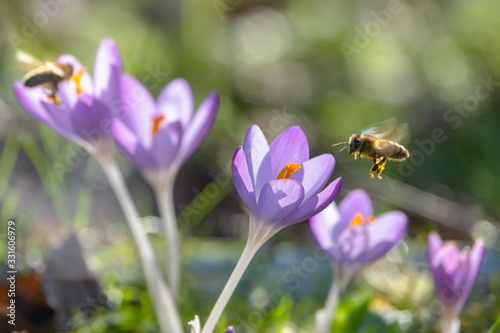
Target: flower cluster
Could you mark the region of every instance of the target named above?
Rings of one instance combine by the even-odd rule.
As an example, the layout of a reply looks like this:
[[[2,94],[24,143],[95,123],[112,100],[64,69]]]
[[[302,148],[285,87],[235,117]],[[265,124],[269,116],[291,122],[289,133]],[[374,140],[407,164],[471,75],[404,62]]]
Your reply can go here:
[[[180,273],[180,255],[176,217],[173,205],[173,187],[176,175],[182,165],[204,141],[215,121],[220,105],[219,95],[215,91],[209,92],[196,111],[190,86],[185,79],[177,78],[168,83],[156,99],[136,78],[122,72],[121,57],[113,41],[104,38],[97,53],[92,78],[87,69],[73,55],[61,55],[56,63],[72,68],[71,76],[62,78],[49,92],[41,85],[33,87],[21,82],[14,83],[14,93],[19,103],[29,114],[67,138],[83,146],[100,161],[121,205],[137,246],[147,284],[154,306],[161,332],[179,333],[183,331],[176,304],[179,293]],[[402,211],[391,211],[375,216],[370,198],[364,190],[356,189],[347,194],[337,207],[334,201],[342,188],[342,177],[331,180],[335,165],[335,158],[329,153],[310,158],[308,140],[300,127],[291,127],[282,132],[269,144],[259,126],[253,124],[247,132],[243,145],[237,148],[232,158],[232,173],[236,190],[249,211],[249,232],[246,246],[233,272],[202,329],[198,315],[189,323],[192,332],[213,333],[218,320],[249,263],[262,245],[283,228],[309,219],[312,233],[318,245],[331,258],[334,280],[324,308],[316,312],[316,331],[322,333],[330,332],[340,293],[359,269],[385,255],[402,241],[408,229],[409,219]],[[431,233],[428,244],[428,257],[437,295],[443,307],[442,320],[443,332],[458,332],[460,325],[458,318],[478,273],[483,254],[483,246],[481,240],[469,251],[460,251],[454,243],[443,243],[437,234]],[[139,215],[118,168],[114,163],[112,147],[115,143],[124,156],[139,170],[152,187],[156,196],[167,242],[166,259],[168,263],[168,285],[164,280],[151,244],[143,229]],[[234,327],[228,326],[225,333],[235,333]]]

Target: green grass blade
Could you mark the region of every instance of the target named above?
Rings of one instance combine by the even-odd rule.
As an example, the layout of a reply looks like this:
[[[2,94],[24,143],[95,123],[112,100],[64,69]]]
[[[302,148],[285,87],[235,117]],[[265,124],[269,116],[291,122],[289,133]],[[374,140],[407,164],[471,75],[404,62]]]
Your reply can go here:
[[[5,191],[8,186],[9,180],[11,177],[17,158],[19,150],[19,144],[16,137],[13,134],[7,135],[6,141],[3,148],[0,158],[0,198],[4,196]]]

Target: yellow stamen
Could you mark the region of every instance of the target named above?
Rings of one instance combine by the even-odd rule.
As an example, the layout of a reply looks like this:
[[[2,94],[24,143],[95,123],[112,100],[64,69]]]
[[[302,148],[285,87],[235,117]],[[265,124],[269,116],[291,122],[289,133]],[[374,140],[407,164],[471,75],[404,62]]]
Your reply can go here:
[[[49,103],[56,103],[54,104],[59,105],[61,102],[60,98],[56,95],[52,96],[46,96],[46,101],[44,102]]]
[[[376,219],[373,215],[371,215],[365,218],[360,212],[356,213],[350,222],[349,226],[352,228],[358,225],[361,225],[366,222],[370,223],[374,223]]]
[[[352,227],[363,224],[364,220],[364,218],[362,214],[360,213],[356,213],[353,218],[350,222],[349,226]]]
[[[153,126],[152,127],[152,133],[153,137],[157,134],[160,129],[161,122],[165,119],[165,116],[163,114],[159,114],[152,117]]]
[[[277,178],[278,179],[290,179],[290,176],[301,168],[302,167],[298,164],[288,163],[287,164],[280,172]]]
[[[83,89],[81,85],[81,81],[83,74],[87,71],[85,67],[81,67],[79,71],[75,73],[71,76],[71,81],[75,82],[76,86],[76,91],[77,95],[80,95],[82,92],[83,94]]]

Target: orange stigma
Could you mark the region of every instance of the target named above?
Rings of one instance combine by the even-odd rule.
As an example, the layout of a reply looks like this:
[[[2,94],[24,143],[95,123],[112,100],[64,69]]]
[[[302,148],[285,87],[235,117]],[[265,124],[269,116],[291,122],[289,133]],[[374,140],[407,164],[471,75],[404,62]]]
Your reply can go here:
[[[164,120],[165,120],[165,115],[161,114],[156,115],[152,116],[152,120],[153,124],[152,129],[152,133],[153,137],[157,134],[160,129],[161,122]]]
[[[301,168],[302,167],[298,164],[288,163],[287,164],[280,172],[277,178],[278,179],[290,179],[290,176]]]
[[[75,73],[71,76],[71,81],[75,82],[76,86],[76,91],[77,95],[80,95],[82,92],[83,94],[83,89],[81,85],[81,81],[83,74],[87,71],[85,67],[81,67],[79,71]]]
[[[374,223],[376,219],[375,218],[373,215],[371,215],[365,218],[360,212],[356,213],[350,222],[349,227],[354,227],[358,225],[361,225],[366,222],[373,223]]]

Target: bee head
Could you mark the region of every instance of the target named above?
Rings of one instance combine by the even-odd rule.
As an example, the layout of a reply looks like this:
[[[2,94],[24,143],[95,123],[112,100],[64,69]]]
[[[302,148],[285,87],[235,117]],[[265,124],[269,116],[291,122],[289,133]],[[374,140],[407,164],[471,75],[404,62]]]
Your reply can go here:
[[[360,134],[354,134],[350,136],[348,144],[349,148],[349,154],[351,154],[360,150],[361,146]]]

